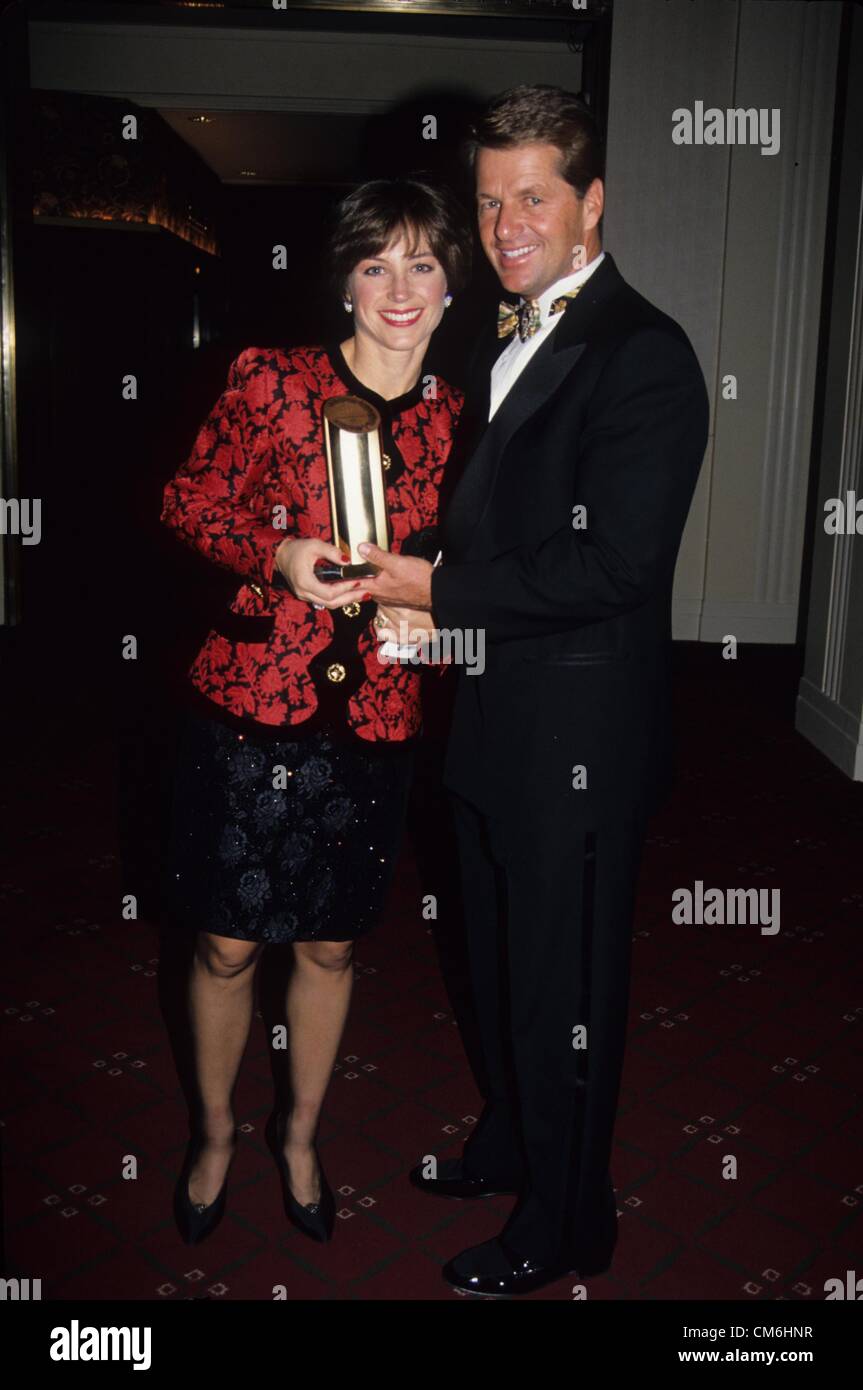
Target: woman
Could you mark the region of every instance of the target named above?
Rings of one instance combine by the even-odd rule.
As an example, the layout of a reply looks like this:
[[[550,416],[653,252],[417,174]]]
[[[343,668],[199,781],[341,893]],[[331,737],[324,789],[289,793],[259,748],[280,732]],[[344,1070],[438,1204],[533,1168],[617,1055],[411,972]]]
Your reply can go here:
[[[415,741],[420,729],[419,676],[414,666],[380,661],[375,619],[427,623],[428,616],[395,609],[378,614],[359,580],[322,582],[314,566],[348,559],[333,546],[320,406],[331,395],[362,396],[381,412],[392,550],[434,557],[438,488],[463,397],[438,376],[431,392],[420,373],[431,335],[468,274],[469,227],[451,196],[416,178],[366,183],[341,202],[330,244],[331,274],[354,328],[343,342],[290,350],[247,348],[231,364],[227,386],[197,436],[191,455],[165,489],[162,519],[181,539],[244,580],[229,610],[210,632],[190,670],[190,708],[180,742],[173,810],[171,892],[177,909],[198,931],[189,992],[201,1113],[175,1192],[175,1218],[187,1244],[208,1236],[224,1214],[228,1172],[236,1143],[231,1097],[253,1014],[253,972],[265,944],[291,942],[295,960],[286,1000],[292,1097],[289,1113],[273,1112],[266,1135],[280,1172],[287,1216],[309,1236],[324,1241],[332,1235],[335,1203],[314,1145],[319,1115],[348,1012],[352,983],[352,942],[378,919],[401,840]]]

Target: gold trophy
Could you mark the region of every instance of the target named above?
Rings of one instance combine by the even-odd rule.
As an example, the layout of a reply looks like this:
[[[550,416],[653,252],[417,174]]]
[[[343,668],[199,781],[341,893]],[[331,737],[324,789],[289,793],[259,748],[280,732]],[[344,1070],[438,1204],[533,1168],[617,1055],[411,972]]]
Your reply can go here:
[[[363,560],[356,547],[363,542],[372,542],[384,550],[389,550],[389,523],[386,502],[379,412],[373,405],[361,398],[348,395],[332,397],[324,402],[322,412],[334,543],[350,556],[350,562],[342,566],[334,565],[319,566],[317,572],[323,579],[347,579],[374,576],[379,568]]]

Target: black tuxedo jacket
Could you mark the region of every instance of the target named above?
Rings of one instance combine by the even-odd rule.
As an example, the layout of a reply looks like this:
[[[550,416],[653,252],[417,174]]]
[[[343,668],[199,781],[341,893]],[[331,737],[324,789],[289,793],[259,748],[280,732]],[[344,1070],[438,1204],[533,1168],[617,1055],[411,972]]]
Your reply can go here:
[[[585,828],[652,809],[669,788],[671,755],[669,674],[672,582],[679,544],[707,443],[709,408],[704,379],[690,342],[680,326],[627,285],[608,253],[518,378],[489,423],[490,369],[502,349],[493,326],[478,346],[441,499],[443,564],[432,575],[432,610],[441,629],[482,629],[485,641],[485,670],[478,676],[461,667],[443,781],[490,815],[566,815]]]

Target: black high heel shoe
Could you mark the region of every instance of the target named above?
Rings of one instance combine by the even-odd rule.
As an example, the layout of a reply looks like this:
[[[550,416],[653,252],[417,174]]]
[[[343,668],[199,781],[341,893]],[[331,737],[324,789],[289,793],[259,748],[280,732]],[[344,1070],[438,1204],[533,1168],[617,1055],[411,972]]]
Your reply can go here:
[[[315,1151],[320,1175],[321,1191],[319,1202],[302,1205],[295,1199],[291,1190],[289,1169],[283,1152],[285,1115],[275,1110],[268,1120],[265,1131],[266,1141],[275,1159],[281,1179],[285,1211],[289,1221],[307,1236],[322,1243],[330,1240],[334,1229],[335,1211],[335,1199],[326,1177],[316,1146]]]
[[[228,1181],[228,1172],[218,1194],[212,1203],[205,1205],[192,1203],[188,1190],[189,1177],[203,1146],[201,1137],[190,1140],[185,1159],[175,1187],[174,1198],[174,1216],[179,1233],[187,1245],[198,1244],[211,1235],[221,1221],[225,1211]],[[236,1133],[233,1144],[236,1151]]]

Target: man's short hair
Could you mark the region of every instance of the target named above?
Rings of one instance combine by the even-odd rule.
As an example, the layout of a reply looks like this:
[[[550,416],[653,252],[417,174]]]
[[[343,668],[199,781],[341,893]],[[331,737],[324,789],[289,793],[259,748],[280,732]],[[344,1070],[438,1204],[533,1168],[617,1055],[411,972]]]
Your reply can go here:
[[[560,151],[560,174],[582,198],[593,180],[604,178],[604,159],[603,144],[595,118],[583,100],[574,94],[556,86],[522,84],[499,94],[490,101],[471,127],[463,148],[464,156],[470,168],[474,168],[477,152],[480,148],[507,149],[530,143],[552,144]]]

